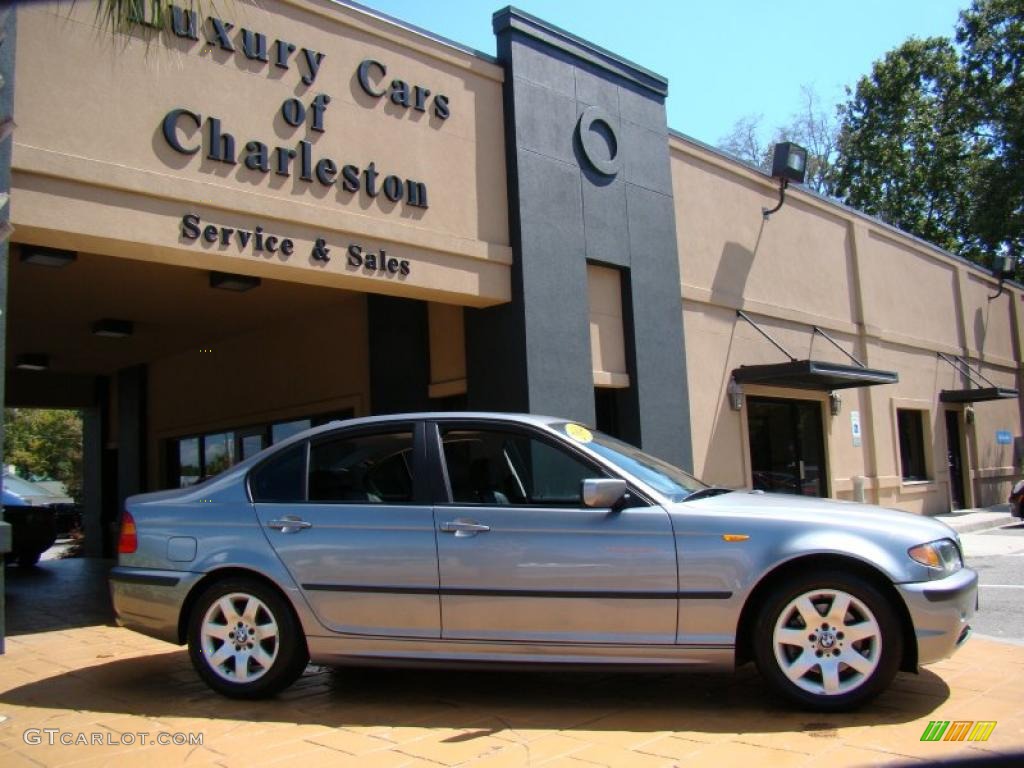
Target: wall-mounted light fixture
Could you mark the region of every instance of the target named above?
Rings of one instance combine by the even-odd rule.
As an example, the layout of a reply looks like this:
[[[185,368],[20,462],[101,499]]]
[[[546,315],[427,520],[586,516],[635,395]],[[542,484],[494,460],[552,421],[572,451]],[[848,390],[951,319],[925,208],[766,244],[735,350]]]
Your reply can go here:
[[[67,250],[28,245],[21,245],[21,263],[54,268],[60,268],[72,263],[77,259],[77,253]]]
[[[744,392],[742,386],[738,384],[732,377],[730,379],[727,390],[730,408],[734,411],[741,411],[743,407],[744,397]]]
[[[972,426],[975,422],[975,408],[971,405],[967,405],[964,409],[964,413],[965,423]]]
[[[97,336],[112,338],[124,338],[132,335],[134,330],[134,325],[132,321],[110,318],[103,318],[93,323],[92,328],[92,333]]]
[[[214,271],[210,271],[209,280],[210,287],[215,288],[239,292],[243,292],[259,286],[262,283],[259,277]]]
[[[26,353],[15,356],[15,368],[19,370],[34,371],[41,371],[49,369],[49,358],[46,354]]]
[[[839,393],[832,390],[829,394],[829,398],[830,412],[833,417],[840,415],[842,410],[842,399]]]
[[[998,279],[998,289],[996,293],[988,297],[989,302],[996,299],[1004,292],[1004,280],[1012,278],[1015,272],[1015,259],[1011,254],[1007,253],[997,257],[992,272],[993,276]]]
[[[801,185],[806,177],[807,150],[792,142],[783,142],[775,145],[774,150],[771,176],[779,181],[779,202],[773,209],[761,209],[765,220],[784,206],[785,191],[791,181]]]

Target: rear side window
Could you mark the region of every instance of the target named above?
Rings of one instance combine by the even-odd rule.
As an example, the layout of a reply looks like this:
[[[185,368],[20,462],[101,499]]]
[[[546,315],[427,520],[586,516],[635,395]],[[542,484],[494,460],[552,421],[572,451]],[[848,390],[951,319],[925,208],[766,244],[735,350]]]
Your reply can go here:
[[[255,502],[301,502],[306,500],[306,464],[307,442],[301,442],[277,454],[254,469],[250,476],[250,491]]]
[[[382,433],[334,437],[313,444],[310,451],[309,498],[310,502],[392,504],[409,503],[413,501],[413,434],[411,430]]]

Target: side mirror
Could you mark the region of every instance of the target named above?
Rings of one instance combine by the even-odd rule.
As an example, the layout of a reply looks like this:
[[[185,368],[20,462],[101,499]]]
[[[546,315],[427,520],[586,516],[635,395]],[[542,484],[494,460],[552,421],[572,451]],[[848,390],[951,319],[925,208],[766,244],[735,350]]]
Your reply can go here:
[[[615,506],[625,495],[627,488],[626,480],[618,479],[584,479],[582,483],[582,498],[585,506],[593,508],[610,508]]]

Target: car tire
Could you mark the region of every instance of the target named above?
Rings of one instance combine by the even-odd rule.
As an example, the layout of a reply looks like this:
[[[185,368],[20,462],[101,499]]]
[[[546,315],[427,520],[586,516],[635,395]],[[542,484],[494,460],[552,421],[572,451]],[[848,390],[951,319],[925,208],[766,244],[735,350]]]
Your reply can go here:
[[[886,689],[898,671],[903,649],[902,626],[890,602],[871,582],[853,574],[837,573],[812,573],[787,580],[775,589],[759,612],[754,629],[754,657],[761,675],[779,695],[800,707],[823,712],[841,712],[859,707]]]
[[[308,661],[308,651],[299,625],[290,607],[276,590],[256,580],[234,578],[214,583],[202,593],[192,607],[188,629],[188,648],[193,665],[200,676],[214,691],[231,698],[250,699],[269,697],[291,685],[304,670]]]

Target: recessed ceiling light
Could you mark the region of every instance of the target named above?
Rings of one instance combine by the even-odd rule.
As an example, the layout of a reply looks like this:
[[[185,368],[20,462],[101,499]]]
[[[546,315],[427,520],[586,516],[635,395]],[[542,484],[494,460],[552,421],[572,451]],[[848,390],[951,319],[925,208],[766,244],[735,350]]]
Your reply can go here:
[[[93,323],[92,329],[93,335],[112,338],[121,338],[133,335],[134,325],[132,321],[110,318],[103,318]]]
[[[209,277],[210,287],[239,292],[247,291],[260,285],[262,280],[259,277],[214,271],[211,271]]]
[[[44,354],[25,353],[17,356],[15,362],[15,367],[20,370],[37,371],[47,370],[49,367],[49,357]]]
[[[35,246],[21,245],[21,262],[38,266],[53,267],[63,267],[75,261],[78,254],[72,251]]]

